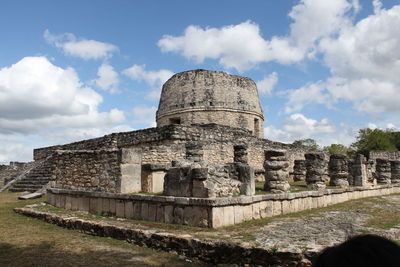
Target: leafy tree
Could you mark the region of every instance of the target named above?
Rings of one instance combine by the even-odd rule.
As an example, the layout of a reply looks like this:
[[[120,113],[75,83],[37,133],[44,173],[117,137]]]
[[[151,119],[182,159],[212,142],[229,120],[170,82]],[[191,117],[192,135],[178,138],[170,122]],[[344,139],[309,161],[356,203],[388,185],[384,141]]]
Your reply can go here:
[[[314,139],[309,138],[307,139],[303,139],[294,141],[292,144],[293,147],[296,148],[312,151],[316,151],[321,149],[320,148]]]
[[[369,156],[369,152],[373,150],[396,151],[397,149],[394,140],[395,133],[391,130],[372,129],[366,128],[368,129],[360,129],[357,137],[355,142],[350,146],[358,153],[362,154],[367,157]]]
[[[400,132],[393,132],[391,133],[392,137],[392,141],[393,143],[397,149],[398,150],[400,150]]]
[[[323,150],[331,154],[337,154],[348,155],[349,152],[351,152],[351,150],[350,148],[345,146],[341,144],[332,144],[328,146],[325,146],[323,149]]]

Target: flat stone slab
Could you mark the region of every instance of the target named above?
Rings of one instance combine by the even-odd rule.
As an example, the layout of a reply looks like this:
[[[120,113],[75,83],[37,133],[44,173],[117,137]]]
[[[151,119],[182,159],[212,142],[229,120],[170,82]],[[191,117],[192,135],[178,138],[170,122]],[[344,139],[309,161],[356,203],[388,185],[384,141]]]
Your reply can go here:
[[[19,195],[18,199],[23,200],[27,200],[32,199],[39,198],[45,194],[43,193],[38,193],[34,192],[36,193],[31,193],[26,195],[20,196]]]

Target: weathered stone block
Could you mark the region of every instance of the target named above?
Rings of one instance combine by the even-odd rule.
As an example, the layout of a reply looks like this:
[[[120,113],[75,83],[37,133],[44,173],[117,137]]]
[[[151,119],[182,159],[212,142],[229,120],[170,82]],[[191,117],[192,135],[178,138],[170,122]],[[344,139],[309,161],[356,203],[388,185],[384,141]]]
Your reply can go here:
[[[165,205],[167,206],[164,206],[164,221],[165,223],[169,223],[169,224],[173,223],[174,213],[173,215],[173,210],[174,210],[173,206],[169,205]]]
[[[141,205],[141,212],[140,219],[143,220],[148,220],[149,214],[149,207],[148,203],[144,202],[142,202]]]
[[[224,226],[224,207],[213,207],[211,210],[211,226],[214,228],[216,228]]]
[[[253,208],[251,203],[250,205],[241,206],[243,207],[243,215],[244,221],[248,221],[253,219]]]
[[[252,206],[253,212],[253,216],[252,214],[253,219],[259,219],[261,218],[260,209],[260,202],[256,202],[258,203],[253,203]]]
[[[133,202],[133,219],[137,220],[141,220],[142,216],[141,218],[141,209],[142,203],[140,202]]]
[[[106,198],[104,198],[103,197],[102,202],[101,214],[106,216],[110,216],[110,199]]]
[[[161,222],[163,223],[165,221],[164,206],[159,204],[157,206],[156,216],[156,220],[157,222]]]
[[[151,221],[156,221],[157,211],[157,204],[149,204],[148,207],[148,219],[146,220]]]
[[[90,199],[87,197],[81,197],[79,198],[78,209],[81,211],[89,212],[90,208]]]
[[[72,209],[72,200],[71,196],[68,196],[67,194],[66,198],[66,202],[65,209],[70,210]],[[53,194],[49,194],[50,197],[50,195],[52,196]]]
[[[173,211],[173,223],[178,224],[183,224],[184,215],[184,211],[182,207],[175,207]]]
[[[277,200],[272,202],[273,204],[273,216],[281,215],[282,213],[282,206],[281,201]]]
[[[134,217],[133,214],[133,202],[131,201],[125,201],[125,203],[124,208],[125,206],[124,217],[127,218],[132,219]]]
[[[125,201],[123,200],[118,200],[120,199],[116,200],[116,216],[122,218],[126,217],[125,216]]]
[[[116,200],[114,199],[109,199],[109,211],[111,216],[115,216],[116,214]]]
[[[243,206],[239,205],[235,205],[234,208],[234,220],[235,224],[236,224],[240,223],[244,221]]]
[[[71,210],[78,210],[79,206],[78,199],[78,197],[71,197]]]
[[[234,219],[234,207],[232,206],[227,206],[225,207],[223,212],[224,216],[223,226],[235,225],[234,224],[235,220]]]

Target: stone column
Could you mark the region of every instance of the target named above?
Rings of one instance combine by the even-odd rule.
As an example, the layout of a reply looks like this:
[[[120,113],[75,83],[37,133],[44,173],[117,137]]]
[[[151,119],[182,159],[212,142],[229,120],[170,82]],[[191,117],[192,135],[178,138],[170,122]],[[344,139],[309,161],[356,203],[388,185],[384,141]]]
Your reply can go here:
[[[333,186],[339,186],[343,188],[347,188],[349,186],[348,177],[348,172],[347,157],[343,155],[338,154],[334,154],[330,156],[330,161],[329,159],[328,167],[330,178],[330,185]]]
[[[326,185],[324,181],[329,179],[326,177],[327,167],[327,163],[325,160],[324,154],[322,153],[314,152],[316,153],[307,153],[305,154],[306,162],[306,179],[307,187],[318,190],[327,188],[326,187]]]
[[[235,145],[234,148],[234,160],[235,168],[237,171],[238,176],[238,180],[242,182],[240,189],[240,193],[249,196],[255,194],[255,185],[254,168],[248,165],[248,154],[247,149],[249,148],[245,145]]]
[[[264,190],[269,191],[280,193],[281,192],[285,192],[289,190],[290,186],[288,182],[289,178],[289,171],[288,169],[289,165],[289,161],[287,160],[286,151],[282,150],[269,150],[265,152],[265,156],[266,160],[264,164],[266,181],[264,185]]]
[[[203,145],[200,143],[187,143],[185,147],[186,147],[186,159],[194,162],[198,162],[203,161],[204,152],[203,149]]]
[[[234,148],[234,162],[247,163],[248,163],[248,155],[247,151],[248,147],[245,145],[235,145]]]
[[[400,160],[394,160],[390,162],[391,164],[391,182],[394,183],[399,183],[400,181]]]
[[[373,169],[374,161],[372,160],[368,160],[365,165],[366,167],[367,183],[371,185],[376,185],[377,183],[377,182],[373,174]]]
[[[377,160],[376,158],[376,172],[377,182],[381,184],[390,184],[391,182],[391,165],[389,160],[387,159],[382,159],[378,158]]]
[[[367,165],[366,167],[367,162],[364,156],[360,154],[354,159],[351,169],[353,180],[351,184],[357,186],[363,186],[367,185]]]
[[[294,181],[305,181],[306,173],[306,169],[305,160],[294,160],[293,177]]]

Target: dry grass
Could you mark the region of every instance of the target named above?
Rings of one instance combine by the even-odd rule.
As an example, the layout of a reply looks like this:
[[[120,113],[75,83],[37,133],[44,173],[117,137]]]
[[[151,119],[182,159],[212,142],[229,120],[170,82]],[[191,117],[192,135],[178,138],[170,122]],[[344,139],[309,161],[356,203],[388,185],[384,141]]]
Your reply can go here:
[[[19,215],[12,211],[13,208],[41,202],[44,199],[39,199],[27,201],[17,201],[17,193],[0,193],[0,266],[109,266],[113,265],[120,266],[206,266],[198,262],[193,263],[180,258],[175,254],[157,251],[151,249],[135,246],[126,242],[117,240],[86,235],[76,231],[68,230],[31,218]]]

